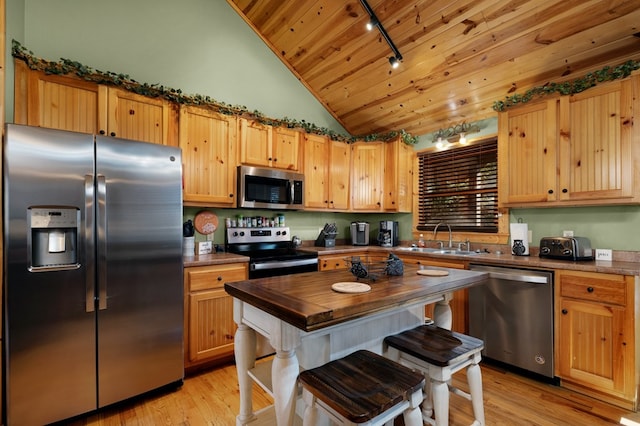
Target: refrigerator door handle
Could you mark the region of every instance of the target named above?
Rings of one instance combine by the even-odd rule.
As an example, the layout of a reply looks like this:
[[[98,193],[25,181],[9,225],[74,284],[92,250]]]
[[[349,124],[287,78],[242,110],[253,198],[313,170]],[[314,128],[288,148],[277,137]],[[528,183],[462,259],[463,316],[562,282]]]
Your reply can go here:
[[[106,178],[102,175],[97,175],[97,220],[97,249],[98,272],[97,276],[98,282],[98,306],[99,310],[107,309],[107,271],[106,267],[107,247],[107,220],[106,197]]]
[[[95,195],[93,175],[85,175],[85,204],[84,221],[85,227],[84,231],[85,237],[85,253],[86,275],[85,285],[86,293],[86,312],[95,312],[95,246],[94,223],[94,209]]]

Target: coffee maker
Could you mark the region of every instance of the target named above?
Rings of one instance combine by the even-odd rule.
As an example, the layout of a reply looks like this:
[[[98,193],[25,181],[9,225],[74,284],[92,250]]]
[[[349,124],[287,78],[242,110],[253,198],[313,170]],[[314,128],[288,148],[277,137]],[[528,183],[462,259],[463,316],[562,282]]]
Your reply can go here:
[[[399,245],[399,237],[398,232],[399,226],[397,221],[380,221],[380,225],[378,237],[378,242],[380,246],[385,247],[393,247]]]
[[[356,246],[361,245],[365,245],[363,246],[369,245],[369,231],[370,227],[368,222],[351,222],[351,233],[352,245]]]

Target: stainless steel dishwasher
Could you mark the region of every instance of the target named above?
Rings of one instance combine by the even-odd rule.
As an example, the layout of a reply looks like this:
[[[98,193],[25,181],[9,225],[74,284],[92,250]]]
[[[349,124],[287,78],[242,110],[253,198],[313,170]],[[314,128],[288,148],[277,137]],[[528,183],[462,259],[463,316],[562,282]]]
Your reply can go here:
[[[489,273],[489,281],[485,284],[469,288],[469,334],[485,341],[485,349],[482,354],[487,358],[553,379],[554,375],[553,350],[553,273],[549,271],[510,268],[495,266],[472,264],[469,269]]]

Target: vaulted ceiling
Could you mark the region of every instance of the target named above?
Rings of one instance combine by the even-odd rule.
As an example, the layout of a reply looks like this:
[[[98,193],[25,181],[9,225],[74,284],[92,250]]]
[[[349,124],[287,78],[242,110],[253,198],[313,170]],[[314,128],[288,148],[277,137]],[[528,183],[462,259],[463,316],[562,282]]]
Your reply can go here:
[[[368,0],[369,4],[403,57],[400,67],[392,70],[389,61],[392,51],[378,29],[369,31],[365,28],[369,15],[358,0],[227,0],[273,51],[340,123],[354,136],[404,129],[416,136],[464,122],[470,122],[494,116],[493,104],[509,95],[551,82],[558,82],[582,78],[586,73],[640,58],[640,0],[557,0]]]

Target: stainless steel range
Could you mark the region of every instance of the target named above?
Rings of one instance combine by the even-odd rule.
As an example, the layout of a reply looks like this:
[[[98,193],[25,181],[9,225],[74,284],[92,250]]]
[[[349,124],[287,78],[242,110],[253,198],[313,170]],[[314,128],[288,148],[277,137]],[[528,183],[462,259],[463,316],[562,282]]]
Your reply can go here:
[[[300,250],[292,246],[291,235],[289,227],[261,227],[259,228],[226,228],[226,243],[228,252],[250,257],[249,266],[249,279],[318,271],[318,252]]]

